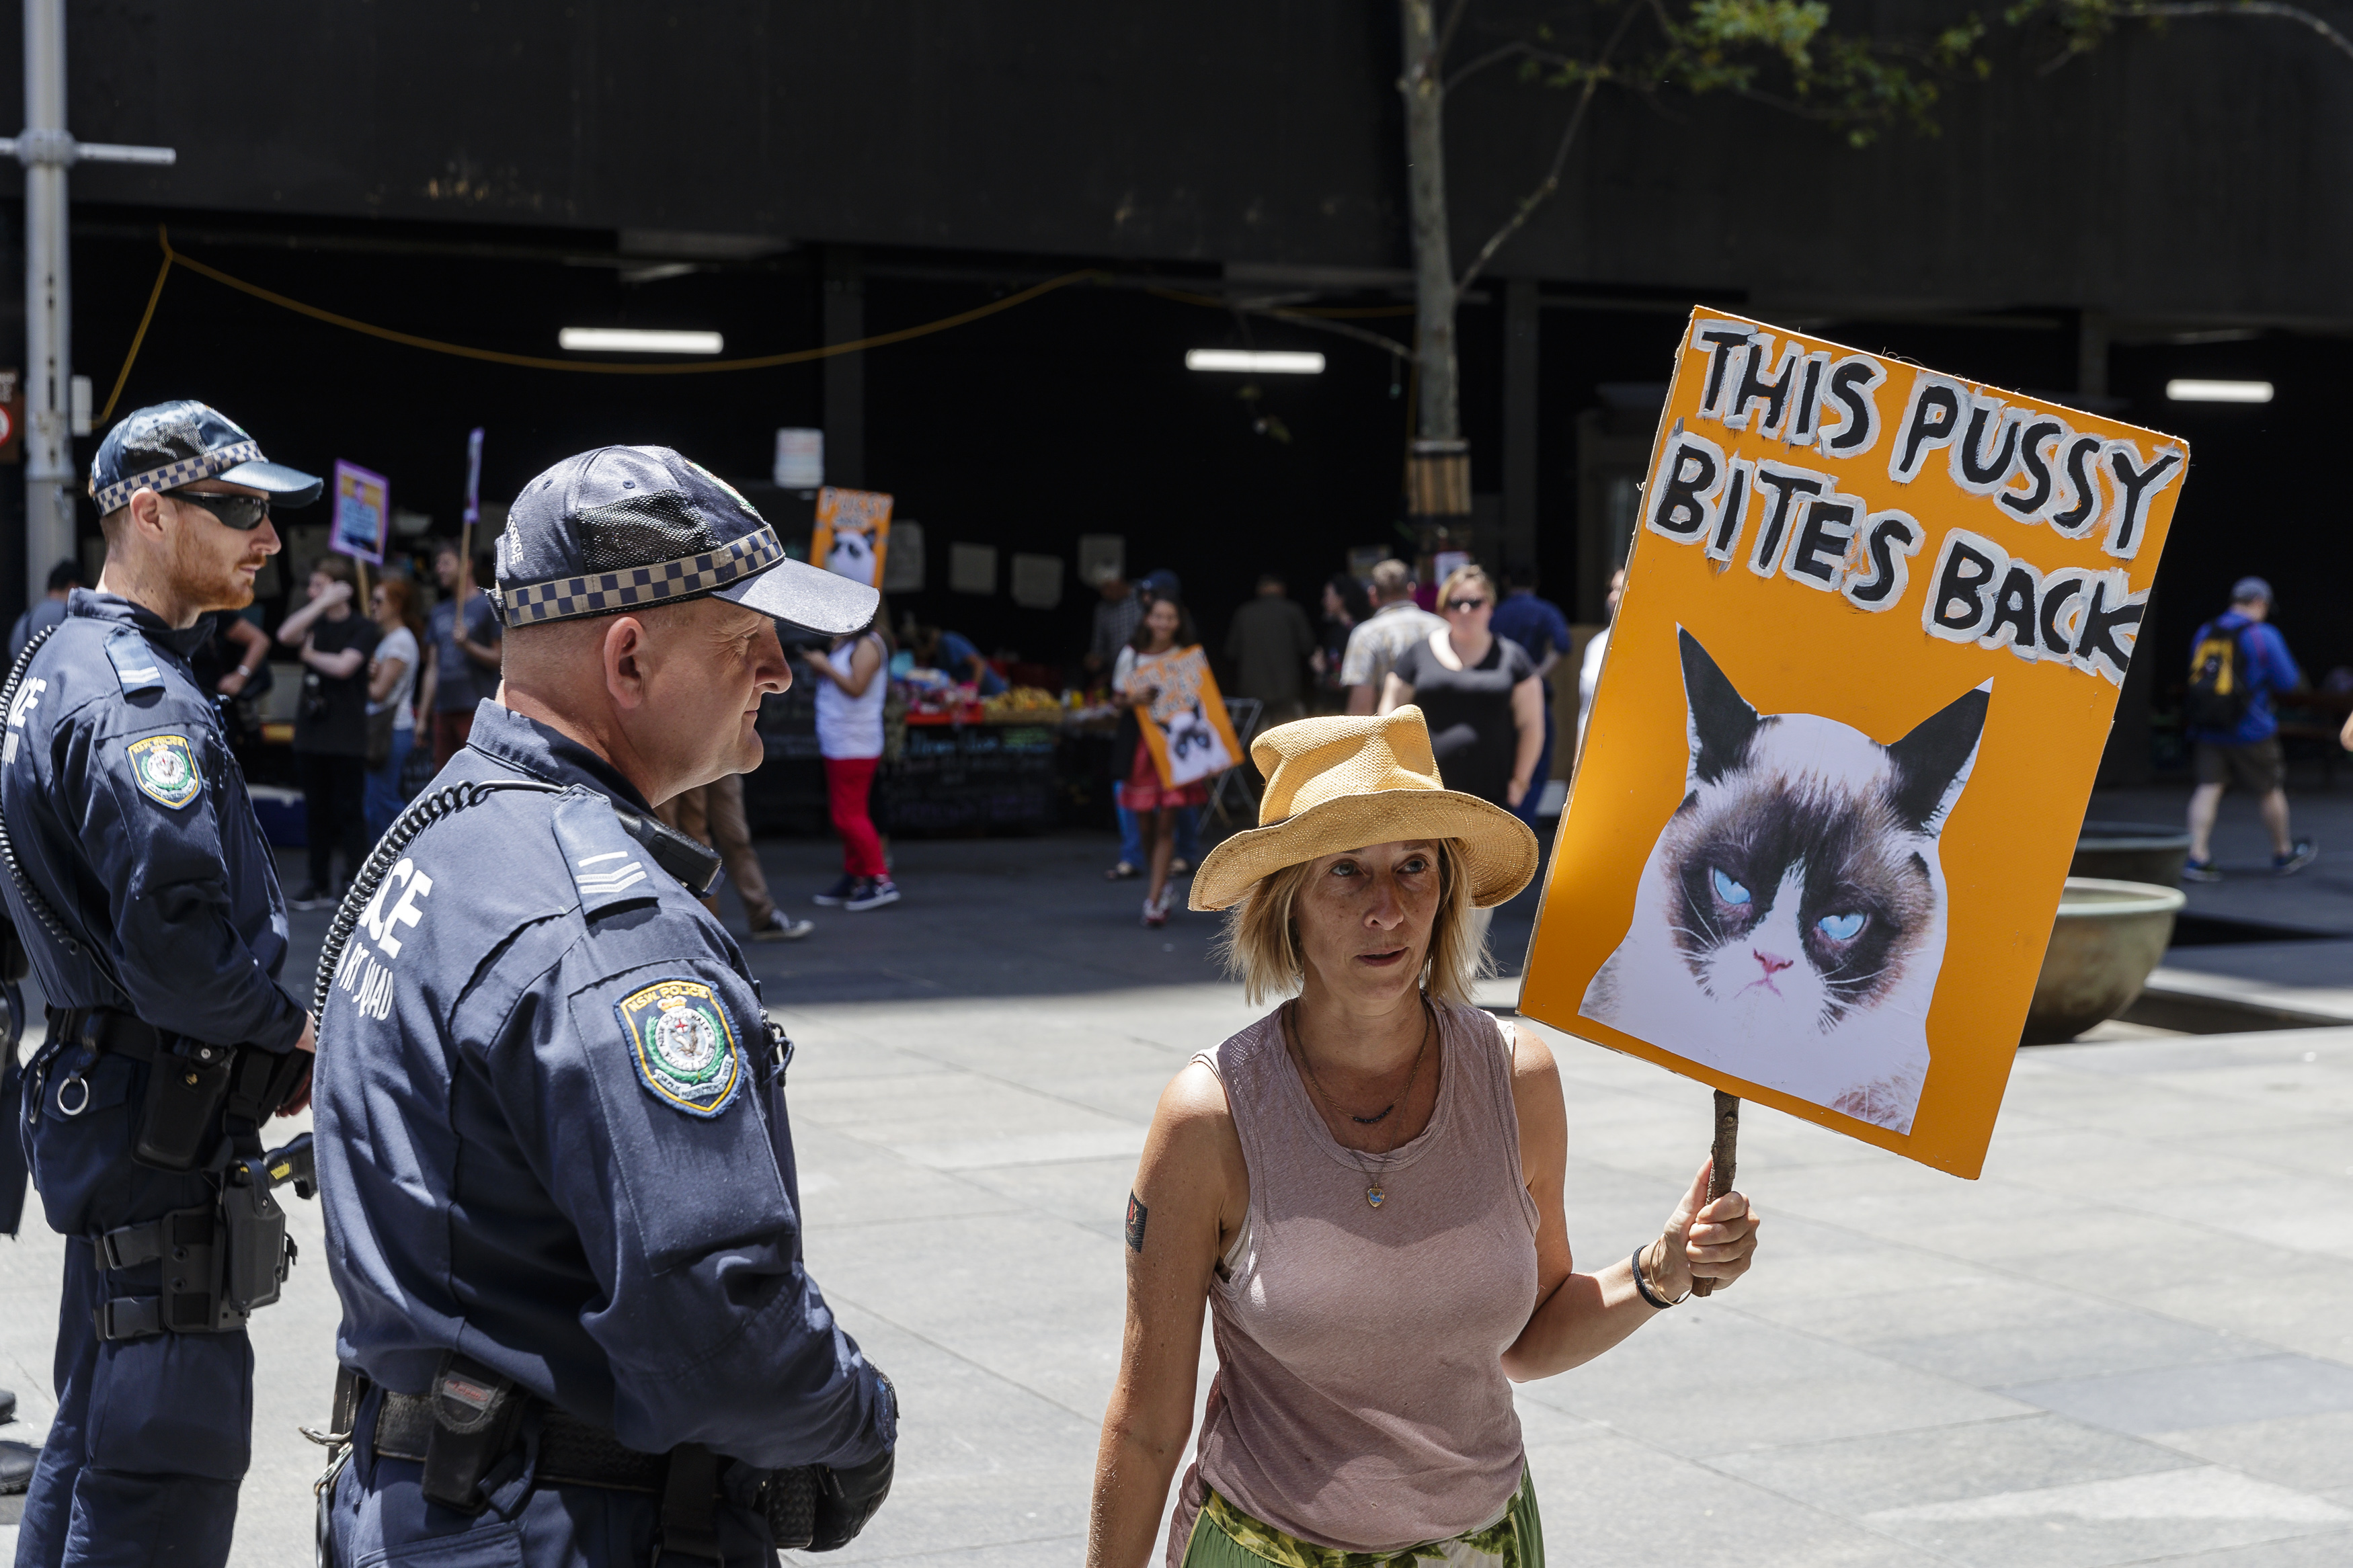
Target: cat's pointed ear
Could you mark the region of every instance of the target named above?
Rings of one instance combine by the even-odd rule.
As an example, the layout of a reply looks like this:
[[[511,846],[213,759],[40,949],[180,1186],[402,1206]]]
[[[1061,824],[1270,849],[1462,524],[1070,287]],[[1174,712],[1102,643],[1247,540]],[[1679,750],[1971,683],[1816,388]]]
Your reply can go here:
[[[1925,721],[1888,749],[1894,773],[1891,790],[1894,808],[1903,821],[1931,837],[1938,835],[1971,772],[1980,742],[1989,703],[1991,681],[1988,680]]]
[[[1687,700],[1692,783],[1710,783],[1740,764],[1759,725],[1759,718],[1692,634],[1679,626],[1678,637]]]

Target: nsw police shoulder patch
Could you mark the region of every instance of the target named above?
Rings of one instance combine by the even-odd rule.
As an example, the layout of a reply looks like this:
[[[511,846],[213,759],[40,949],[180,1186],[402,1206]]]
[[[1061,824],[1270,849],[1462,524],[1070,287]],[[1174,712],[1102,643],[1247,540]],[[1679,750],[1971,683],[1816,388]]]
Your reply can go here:
[[[200,793],[203,781],[186,738],[174,734],[151,736],[130,743],[126,749],[134,781],[141,792],[164,806],[176,809],[191,804]]]
[[[616,1006],[641,1083],[655,1098],[695,1117],[714,1118],[727,1109],[740,1089],[744,1077],[743,1054],[723,1006],[710,985],[691,979],[673,978],[655,982],[617,1002]]]

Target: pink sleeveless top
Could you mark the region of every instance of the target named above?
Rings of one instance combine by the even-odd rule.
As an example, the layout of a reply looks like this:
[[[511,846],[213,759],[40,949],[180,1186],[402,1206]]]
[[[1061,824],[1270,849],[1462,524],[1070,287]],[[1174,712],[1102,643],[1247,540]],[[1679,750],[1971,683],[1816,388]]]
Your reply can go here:
[[[1306,1542],[1353,1552],[1391,1552],[1484,1527],[1504,1514],[1525,1469],[1521,1432],[1499,1356],[1520,1334],[1535,1305],[1537,1210],[1523,1182],[1507,1037],[1483,1010],[1437,1004],[1440,1090],[1429,1128],[1388,1156],[1349,1152],[1331,1136],[1284,1048],[1279,1012],[1197,1058],[1222,1081],[1250,1176],[1248,1218],[1209,1294],[1219,1363],[1195,1465],[1186,1474],[1169,1538],[1169,1563],[1179,1564],[1208,1486],[1255,1518]],[[1369,1166],[1385,1193],[1379,1209],[1366,1203]]]

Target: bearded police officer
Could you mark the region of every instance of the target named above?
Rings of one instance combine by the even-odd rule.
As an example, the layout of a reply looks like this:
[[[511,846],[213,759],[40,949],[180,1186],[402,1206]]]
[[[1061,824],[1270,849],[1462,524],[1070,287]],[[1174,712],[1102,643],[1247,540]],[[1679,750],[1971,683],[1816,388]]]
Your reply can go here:
[[[625,446],[573,457],[530,482],[510,511],[496,571],[506,646],[501,694],[479,704],[469,742],[386,836],[337,916],[326,950],[316,1127],[330,1266],[343,1304],[332,1481],[322,1494],[332,1561],[349,1567],[446,1537],[432,1561],[563,1564],[769,1561],[774,1544],[839,1546],[858,1531],[888,1489],[897,1423],[893,1392],[837,1323],[802,1263],[799,1193],[782,1089],[788,1052],[733,940],[696,900],[718,874],[715,857],[656,820],[651,808],[682,791],[759,764],[759,704],[791,681],[772,616],[823,635],[860,630],[879,605],[874,589],[788,560],[772,528],[733,490],[669,448]]]
[[[322,480],[268,461],[246,432],[205,405],[185,401],[137,410],[105,437],[90,479],[108,550],[97,589],[72,592],[63,618],[14,668],[0,754],[0,809],[9,857],[0,889],[49,1001],[48,1037],[24,1075],[21,1131],[49,1224],[69,1237],[55,1366],[58,1408],[22,1512],[17,1568],[147,1561],[168,1542],[176,1563],[225,1563],[249,1448],[252,1356],[243,1323],[251,1308],[275,1299],[286,1256],[282,1215],[269,1199],[258,1131],[268,1114],[299,1098],[312,1040],[308,1011],[277,982],[288,948],[284,905],[241,773],[185,658],[212,635],[209,613],[249,605],[256,574],[280,547],[270,510],[315,500]]]

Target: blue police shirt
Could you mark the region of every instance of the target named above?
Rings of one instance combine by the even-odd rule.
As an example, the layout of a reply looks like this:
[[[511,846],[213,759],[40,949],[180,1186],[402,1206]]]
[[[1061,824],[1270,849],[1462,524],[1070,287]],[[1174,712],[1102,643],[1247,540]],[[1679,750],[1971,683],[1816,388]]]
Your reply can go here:
[[[797,1184],[782,1084],[757,987],[725,930],[621,827],[611,808],[648,809],[627,778],[583,745],[488,700],[479,706],[470,741],[433,784],[522,777],[574,787],[566,795],[499,792],[424,830],[365,909],[339,967],[324,1017],[314,1090],[320,1185],[330,1269],[343,1307],[338,1357],[395,1392],[425,1393],[446,1347],[477,1358],[577,1417],[609,1426],[628,1447],[656,1454],[690,1441],[762,1468],[862,1462],[896,1438],[880,1384],[803,1268]]]
[[[1536,596],[1532,590],[1513,590],[1492,612],[1490,630],[1518,644],[1535,664],[1543,663],[1547,647],[1566,659],[1572,645],[1567,622],[1556,605]],[[1545,689],[1550,689],[1549,679]]]
[[[237,764],[186,658],[212,635],[210,616],[182,631],[118,595],[74,589],[64,618],[27,667],[0,740],[0,804],[21,868],[78,942],[102,952],[127,994],[121,996],[87,957],[67,953],[27,910],[13,879],[0,875],[7,902],[51,1005],[125,1007],[150,1023],[200,1041],[287,1051],[300,1039],[306,1010],[276,982],[288,952],[286,914],[274,868]]]
[[[2281,633],[2268,623],[2257,622],[2234,611],[2227,611],[2199,629],[2191,640],[2193,648],[2213,633],[2235,633],[2242,656],[2242,677],[2247,684],[2249,701],[2235,728],[2228,730],[2190,729],[2191,739],[2211,744],[2242,745],[2258,743],[2276,733],[2278,725],[2272,703],[2272,693],[2293,690],[2301,683],[2302,675]]]

